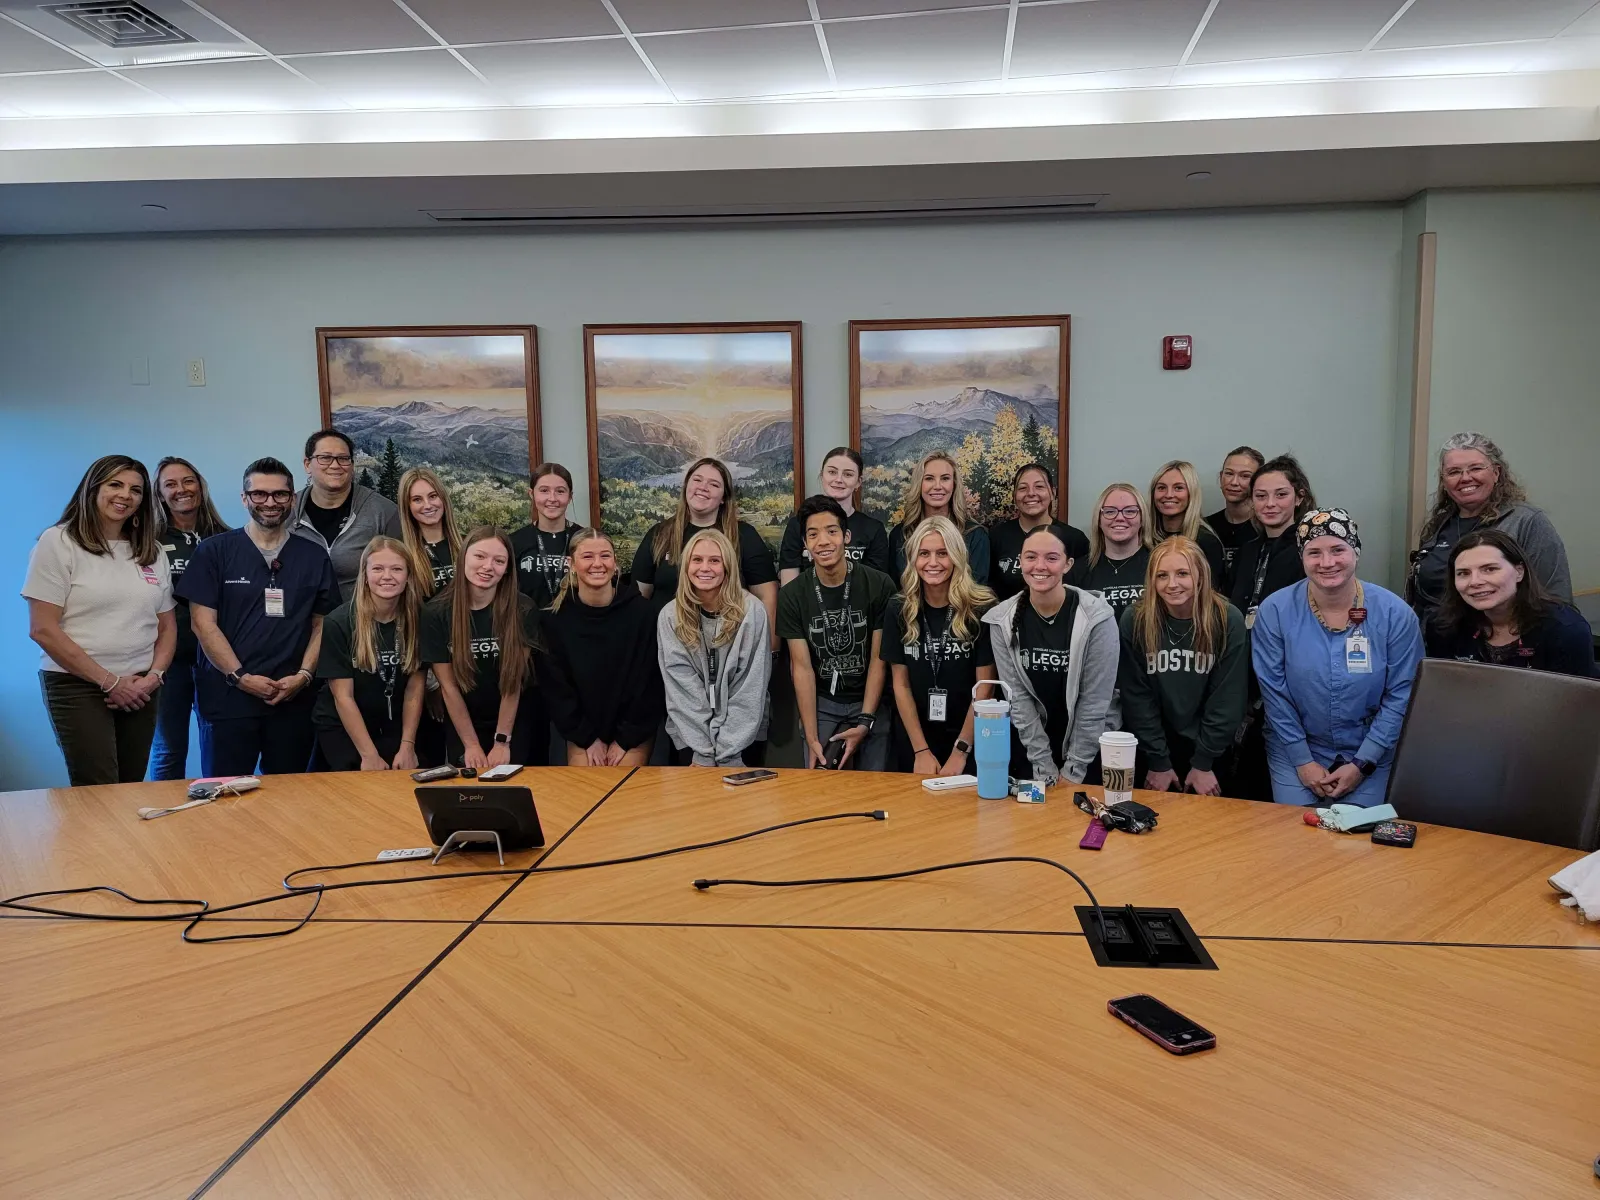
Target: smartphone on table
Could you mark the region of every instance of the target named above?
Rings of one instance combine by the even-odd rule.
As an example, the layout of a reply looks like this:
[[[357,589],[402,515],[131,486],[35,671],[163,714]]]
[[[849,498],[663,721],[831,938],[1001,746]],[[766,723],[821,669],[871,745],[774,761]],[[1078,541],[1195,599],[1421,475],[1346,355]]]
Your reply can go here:
[[[1148,994],[1136,994],[1109,1001],[1108,1008],[1113,1015],[1171,1053],[1182,1055],[1215,1048],[1216,1036]]]
[[[778,777],[776,771],[765,769],[752,769],[723,776],[723,782],[730,786],[743,786]]]

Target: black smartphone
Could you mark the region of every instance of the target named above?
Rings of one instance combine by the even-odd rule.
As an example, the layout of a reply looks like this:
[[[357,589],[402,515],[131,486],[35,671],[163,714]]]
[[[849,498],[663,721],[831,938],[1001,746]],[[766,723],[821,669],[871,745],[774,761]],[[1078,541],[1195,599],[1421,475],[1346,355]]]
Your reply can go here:
[[[455,766],[445,765],[438,767],[424,769],[416,771],[411,774],[413,781],[421,783],[433,782],[456,777],[461,773]]]
[[[1171,1053],[1182,1055],[1215,1048],[1216,1036],[1148,994],[1135,994],[1108,1002],[1108,1011]]]
[[[824,761],[826,769],[833,770],[840,769],[840,764],[848,748],[848,744],[841,740],[830,740],[825,747],[825,757]]]

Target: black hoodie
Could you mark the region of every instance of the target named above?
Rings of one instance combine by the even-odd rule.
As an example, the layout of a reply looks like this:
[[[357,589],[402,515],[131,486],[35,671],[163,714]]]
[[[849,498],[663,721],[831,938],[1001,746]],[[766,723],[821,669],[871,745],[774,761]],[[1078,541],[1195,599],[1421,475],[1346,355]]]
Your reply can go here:
[[[1233,577],[1228,600],[1253,624],[1250,616],[1266,597],[1305,578],[1293,525],[1284,532],[1276,537],[1260,536],[1241,545],[1233,566]]]
[[[545,612],[541,680],[551,720],[566,742],[585,748],[597,741],[619,744],[625,751],[641,745],[654,735],[665,716],[664,691],[657,659],[655,611],[631,583],[620,586],[611,604],[603,608],[587,606],[572,591],[557,610]]]

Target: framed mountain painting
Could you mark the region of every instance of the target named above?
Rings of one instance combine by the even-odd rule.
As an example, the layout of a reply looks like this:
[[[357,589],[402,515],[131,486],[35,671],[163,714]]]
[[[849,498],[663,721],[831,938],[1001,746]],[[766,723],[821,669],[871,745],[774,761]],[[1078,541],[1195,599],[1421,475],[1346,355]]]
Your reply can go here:
[[[753,526],[774,550],[800,498],[795,480],[803,478],[801,336],[800,322],[729,324],[585,325],[584,330],[592,513],[616,541],[619,562],[630,563],[639,542],[652,525],[675,511],[687,467],[702,456],[720,458],[734,478],[741,518]]]
[[[866,461],[861,506],[891,525],[900,519],[901,501],[911,473],[927,453],[944,450],[956,457],[966,489],[969,509],[983,524],[1012,515],[1011,483],[1017,467],[1034,460],[1054,467],[1060,518],[1066,517],[1069,412],[1070,316],[1044,316],[853,321],[850,325],[850,417],[852,442]]]
[[[317,333],[323,426],[345,432],[355,443],[357,480],[393,500],[403,471],[420,465],[434,469],[449,488],[462,532],[484,523],[514,530],[529,521],[528,485],[530,469],[541,457],[537,333],[533,326],[318,328]]]

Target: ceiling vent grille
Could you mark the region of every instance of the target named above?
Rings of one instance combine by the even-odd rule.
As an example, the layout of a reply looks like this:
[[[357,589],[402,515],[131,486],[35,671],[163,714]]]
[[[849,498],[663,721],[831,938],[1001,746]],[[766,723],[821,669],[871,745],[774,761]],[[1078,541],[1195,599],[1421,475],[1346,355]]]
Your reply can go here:
[[[104,45],[117,49],[193,43],[196,39],[156,13],[133,0],[106,0],[106,2],[85,2],[40,5],[41,10],[51,13]]]

